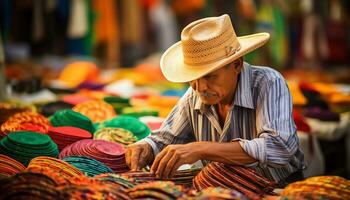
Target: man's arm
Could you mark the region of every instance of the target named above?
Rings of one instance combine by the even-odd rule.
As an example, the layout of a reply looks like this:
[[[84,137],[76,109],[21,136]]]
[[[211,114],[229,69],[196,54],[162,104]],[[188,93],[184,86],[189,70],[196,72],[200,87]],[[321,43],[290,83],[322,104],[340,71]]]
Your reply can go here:
[[[281,77],[277,77],[272,80],[266,80],[268,81],[262,85],[257,103],[256,114],[256,125],[259,137],[252,140],[246,140],[238,139],[242,147],[246,153],[257,160],[260,166],[264,167],[268,166],[277,167],[286,166],[290,161],[299,147],[299,143],[292,114],[292,99],[288,88],[283,78]]]
[[[167,117],[159,130],[155,131],[151,135],[144,139],[134,144],[129,146],[127,152],[126,157],[126,161],[129,166],[134,170],[139,169],[150,163],[159,152],[163,149],[170,144],[181,144],[195,141],[195,137],[193,133],[189,116],[189,100],[191,93],[191,89],[189,89],[183,97],[179,101]],[[152,155],[149,153],[144,153],[149,151],[150,148],[152,151]]]
[[[227,143],[209,142],[194,142],[182,145],[169,145],[156,157],[151,169],[151,171],[159,177],[172,177],[176,171],[181,165],[186,164],[190,164],[202,159],[230,164],[238,164],[242,165],[249,164],[256,162],[256,160],[248,155],[241,147],[238,141],[234,142]]]

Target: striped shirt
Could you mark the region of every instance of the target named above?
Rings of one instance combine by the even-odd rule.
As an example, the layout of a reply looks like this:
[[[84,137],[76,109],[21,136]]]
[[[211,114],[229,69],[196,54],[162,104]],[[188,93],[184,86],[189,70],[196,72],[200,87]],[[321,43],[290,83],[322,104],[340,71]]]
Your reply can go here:
[[[233,101],[233,105],[229,112],[223,128],[220,125],[219,118],[214,105],[205,105],[194,90],[190,88],[180,100],[167,117],[159,130],[155,131],[152,135],[143,140],[147,142],[152,146],[155,155],[167,145],[172,144],[180,144],[198,141],[204,141],[223,142],[238,141],[246,153],[258,161],[248,166],[254,167],[258,173],[272,180],[281,182],[292,173],[300,169],[304,168],[303,154],[299,147],[299,141],[296,132],[296,127],[292,115],[292,99],[287,85],[282,75],[275,70],[267,67],[260,67],[252,66],[245,62],[241,72],[239,75],[236,92]]]

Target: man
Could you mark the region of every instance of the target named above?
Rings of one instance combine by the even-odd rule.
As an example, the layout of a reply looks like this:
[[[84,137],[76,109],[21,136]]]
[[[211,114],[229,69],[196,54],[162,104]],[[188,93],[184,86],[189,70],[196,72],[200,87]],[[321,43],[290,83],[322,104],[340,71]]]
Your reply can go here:
[[[282,76],[275,70],[265,67],[256,67],[243,62],[242,56],[258,48],[267,42],[269,38],[269,33],[260,33],[237,38],[228,15],[206,18],[194,22],[185,27],[181,34],[181,41],[169,48],[162,56],[160,65],[163,73],[168,80],[175,82],[189,82],[190,87],[171,112],[160,129],[150,136],[139,142],[128,147],[126,155],[127,164],[135,171],[153,162],[151,171],[160,177],[171,177],[181,165],[194,163],[199,160],[206,162],[213,161],[236,165],[242,165],[255,168],[261,175],[281,183],[291,182],[302,178],[303,154],[299,148],[299,143],[296,133],[296,128],[292,116],[292,102],[289,90]]]

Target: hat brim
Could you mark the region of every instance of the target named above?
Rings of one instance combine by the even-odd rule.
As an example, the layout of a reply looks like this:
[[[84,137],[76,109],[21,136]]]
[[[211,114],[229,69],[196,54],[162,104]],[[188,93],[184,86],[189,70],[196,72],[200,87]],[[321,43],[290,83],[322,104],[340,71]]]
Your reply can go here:
[[[258,34],[246,35],[248,36],[237,37],[241,47],[236,53],[228,57],[215,62],[198,66],[192,66],[184,63],[184,57],[183,57],[181,41],[178,42],[168,48],[162,56],[160,62],[160,66],[164,76],[168,80],[172,82],[188,82],[199,78],[213,71],[222,67],[240,57],[262,46],[269,40],[270,36],[268,33],[256,33]]]

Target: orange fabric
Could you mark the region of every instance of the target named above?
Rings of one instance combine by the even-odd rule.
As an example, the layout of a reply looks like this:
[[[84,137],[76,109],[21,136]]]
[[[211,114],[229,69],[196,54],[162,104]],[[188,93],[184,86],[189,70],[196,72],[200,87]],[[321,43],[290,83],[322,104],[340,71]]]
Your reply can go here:
[[[297,82],[292,81],[288,81],[287,83],[289,88],[290,89],[293,101],[293,105],[302,106],[307,104],[307,100],[300,90],[299,85]]]
[[[59,80],[66,84],[69,87],[75,87],[84,82],[85,81],[93,81],[98,77],[99,71],[97,67],[94,63],[84,61],[80,61],[78,62],[74,62],[69,64],[64,68],[59,77]]]
[[[96,34],[96,41],[99,42],[107,42],[116,41],[118,33],[116,9],[115,10],[116,6],[115,1],[111,0],[93,0],[93,7],[94,9],[97,13],[97,17],[95,26]]]

